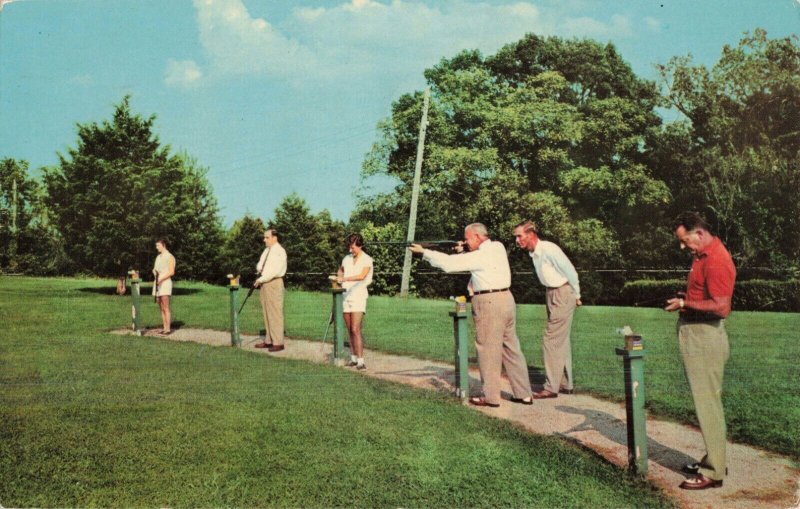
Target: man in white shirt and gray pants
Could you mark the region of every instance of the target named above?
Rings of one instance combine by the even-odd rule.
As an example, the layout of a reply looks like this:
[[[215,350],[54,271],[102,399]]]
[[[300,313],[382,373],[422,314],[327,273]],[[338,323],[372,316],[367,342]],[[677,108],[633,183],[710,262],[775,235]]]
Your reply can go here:
[[[472,313],[476,328],[476,346],[484,396],[470,398],[470,403],[477,406],[499,407],[501,399],[501,372],[504,367],[513,391],[512,403],[532,404],[531,389],[526,361],[522,352],[516,332],[516,308],[514,298],[510,291],[511,275],[506,250],[501,243],[489,239],[486,227],[478,222],[465,227],[464,238],[470,252],[450,255],[425,249],[415,243],[408,249],[420,255],[433,266],[448,272],[470,271],[472,275],[467,289],[472,296]]]
[[[278,232],[274,229],[267,229],[264,234],[265,249],[262,253],[257,266],[258,277],[253,285],[260,288],[259,293],[266,332],[266,341],[256,344],[255,348],[266,348],[271,352],[276,352],[284,350],[284,285],[283,278],[287,269],[287,257],[286,252],[279,242]]]
[[[542,347],[547,380],[542,391],[532,393],[534,399],[556,398],[561,393],[572,394],[574,390],[573,384],[572,361],[570,334],[572,320],[576,307],[582,305],[578,275],[573,265],[558,245],[539,239],[535,224],[529,220],[516,226],[514,230],[514,236],[518,246],[528,251],[541,284],[546,287],[547,325],[544,333]]]

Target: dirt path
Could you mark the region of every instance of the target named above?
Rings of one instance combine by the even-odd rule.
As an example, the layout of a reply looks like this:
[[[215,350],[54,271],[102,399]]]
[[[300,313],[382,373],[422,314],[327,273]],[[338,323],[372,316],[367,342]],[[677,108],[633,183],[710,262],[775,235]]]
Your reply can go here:
[[[695,492],[680,490],[677,486],[685,477],[680,471],[681,466],[700,458],[704,452],[702,438],[697,428],[649,418],[647,424],[649,460],[647,479],[662,489],[686,508],[753,508],[800,509],[800,471],[786,458],[743,445],[728,443],[728,460],[730,472],[722,488]],[[627,440],[624,405],[605,401],[584,395],[576,394],[536,402],[531,406],[505,402],[498,408],[474,408],[488,415],[508,420],[534,433],[559,436],[596,452],[621,468],[627,466]],[[452,365],[367,350],[365,357],[368,368],[363,375],[433,390],[454,391],[454,371]],[[271,354],[254,347],[259,338],[242,335],[243,349],[257,353],[318,363],[330,363],[333,345],[327,343],[289,339],[285,351]],[[176,341],[188,341],[217,346],[230,346],[229,332],[181,328],[165,338]],[[477,370],[470,370],[470,385],[474,392],[481,387]],[[510,395],[510,387],[504,379],[504,392]]]

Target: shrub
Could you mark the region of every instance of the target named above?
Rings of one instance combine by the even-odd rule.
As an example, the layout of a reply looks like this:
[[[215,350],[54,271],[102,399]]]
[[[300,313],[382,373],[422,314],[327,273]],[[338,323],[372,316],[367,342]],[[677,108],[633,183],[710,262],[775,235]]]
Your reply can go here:
[[[767,280],[747,280],[736,283],[733,300],[733,309],[738,310],[763,311],[800,311],[800,281],[796,280],[785,281]],[[647,307],[661,307],[666,299],[674,295],[676,291],[685,290],[686,282],[681,279],[659,280],[639,280],[626,283],[622,289],[620,301],[620,305]]]

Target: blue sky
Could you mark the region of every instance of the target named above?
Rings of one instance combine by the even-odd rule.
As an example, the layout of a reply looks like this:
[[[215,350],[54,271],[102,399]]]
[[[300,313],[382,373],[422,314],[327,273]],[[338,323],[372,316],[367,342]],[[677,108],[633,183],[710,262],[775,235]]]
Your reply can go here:
[[[655,79],[653,64],[691,53],[696,63],[714,65],[724,44],[736,44],[744,32],[763,27],[771,38],[796,34],[800,25],[800,0],[534,0],[522,1],[308,0],[295,2],[275,0],[0,0],[0,156],[28,160],[32,169],[57,163],[57,153],[76,145],[76,124],[107,120],[122,97],[130,93],[135,112],[157,116],[156,129],[161,141],[193,156],[206,168],[227,225],[248,212],[268,220],[282,198],[295,191],[316,211],[327,208],[335,218],[346,220],[353,208],[361,162],[377,135],[376,124],[389,114],[391,102],[404,93],[424,88],[423,69],[466,48],[477,48],[487,55],[529,33],[610,40],[641,77]]]

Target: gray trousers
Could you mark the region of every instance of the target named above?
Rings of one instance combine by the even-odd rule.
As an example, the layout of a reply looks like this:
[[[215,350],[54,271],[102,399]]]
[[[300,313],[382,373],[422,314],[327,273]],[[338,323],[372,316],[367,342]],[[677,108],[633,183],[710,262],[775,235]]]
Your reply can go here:
[[[548,318],[542,342],[542,346],[545,371],[547,379],[543,389],[557,394],[560,388],[573,390],[572,355],[570,334],[577,298],[570,285],[566,284],[558,288],[547,288],[546,295],[547,314]]]
[[[276,278],[260,286],[259,295],[266,332],[266,342],[276,345],[284,345],[284,284],[282,278]]]
[[[499,404],[501,400],[501,374],[504,367],[515,398],[528,398],[531,394],[527,363],[521,349],[516,330],[516,308],[513,296],[510,291],[500,292],[477,295],[472,298],[472,311],[476,329],[476,347],[484,397],[488,403]]]
[[[679,320],[677,324],[679,347],[686,375],[692,395],[698,420],[706,449],[706,454],[700,462],[700,473],[709,479],[724,480],[726,468],[726,425],[721,397],[724,371],[725,365],[729,357],[729,343],[723,320],[712,322],[692,323]]]

